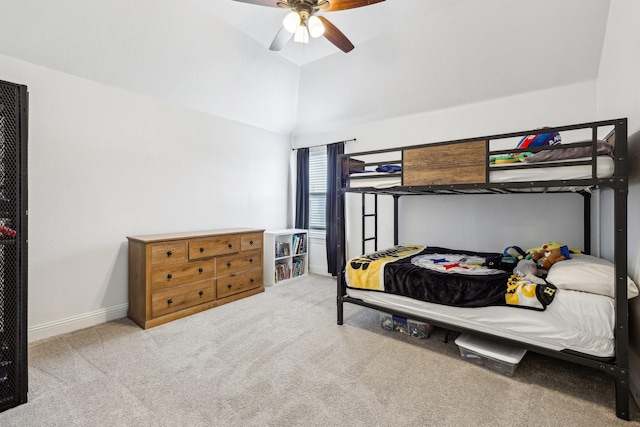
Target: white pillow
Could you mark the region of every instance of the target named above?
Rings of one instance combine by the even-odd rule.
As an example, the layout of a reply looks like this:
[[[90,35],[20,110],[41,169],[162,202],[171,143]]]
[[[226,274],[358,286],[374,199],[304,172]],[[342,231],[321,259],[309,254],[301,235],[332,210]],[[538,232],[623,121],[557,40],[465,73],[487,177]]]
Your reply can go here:
[[[566,260],[557,262],[550,267],[546,280],[560,289],[574,290],[604,295],[614,298],[615,292],[614,267],[612,263],[606,260],[593,256],[582,254],[571,254],[571,258]],[[629,299],[639,295],[638,286],[627,276],[627,295]]]

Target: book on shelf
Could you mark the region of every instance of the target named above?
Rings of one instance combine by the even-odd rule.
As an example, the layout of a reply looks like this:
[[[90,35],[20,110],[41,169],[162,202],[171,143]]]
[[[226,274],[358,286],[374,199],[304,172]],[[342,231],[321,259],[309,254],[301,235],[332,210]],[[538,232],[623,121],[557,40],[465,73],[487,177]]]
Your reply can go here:
[[[293,243],[292,242],[293,252],[295,254],[301,254],[306,253],[306,238],[305,240],[306,235],[304,234],[294,234],[292,239]]]
[[[278,258],[284,257],[290,255],[290,251],[289,242],[277,241],[275,243],[275,257]]]
[[[291,276],[291,269],[288,264],[280,264],[276,265],[275,276],[274,278],[276,283],[282,280],[289,279]]]
[[[292,263],[292,274],[291,272],[292,277],[295,277],[303,275],[305,270],[305,259],[303,258],[295,258]]]

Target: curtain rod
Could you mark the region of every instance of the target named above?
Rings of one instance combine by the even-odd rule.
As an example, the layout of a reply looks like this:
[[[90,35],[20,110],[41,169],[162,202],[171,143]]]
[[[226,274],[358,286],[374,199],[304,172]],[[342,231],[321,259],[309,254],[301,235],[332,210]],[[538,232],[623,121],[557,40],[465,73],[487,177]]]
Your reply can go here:
[[[352,139],[340,141],[335,142],[327,144],[322,144],[314,145],[306,147],[292,148],[294,151],[300,148],[312,148],[320,146],[325,146],[333,144],[340,143],[355,142],[356,140],[356,138],[352,138]]]

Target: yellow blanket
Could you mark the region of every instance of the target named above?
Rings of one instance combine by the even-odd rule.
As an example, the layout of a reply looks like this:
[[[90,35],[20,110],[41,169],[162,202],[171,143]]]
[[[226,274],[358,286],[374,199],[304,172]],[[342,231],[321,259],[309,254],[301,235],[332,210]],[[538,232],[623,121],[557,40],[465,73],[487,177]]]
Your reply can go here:
[[[347,266],[347,284],[352,287],[365,289],[384,290],[384,265],[392,261],[412,256],[420,252],[425,246],[413,245],[397,245],[385,250],[367,254],[351,259]]]

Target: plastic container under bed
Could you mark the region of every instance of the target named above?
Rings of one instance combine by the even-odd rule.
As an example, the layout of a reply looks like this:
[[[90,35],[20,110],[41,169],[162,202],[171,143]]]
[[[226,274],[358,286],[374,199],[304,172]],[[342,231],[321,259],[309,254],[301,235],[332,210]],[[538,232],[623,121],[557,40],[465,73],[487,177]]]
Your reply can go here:
[[[513,376],[520,362],[526,353],[526,349],[522,349],[517,347],[466,334],[461,334],[455,341],[459,348],[461,356],[464,360],[475,364],[484,366],[498,373],[509,376]]]
[[[382,328],[386,330],[400,332],[409,335],[413,337],[422,339],[429,338],[433,328],[430,324],[411,319],[404,318],[386,313],[380,312],[380,324]]]

